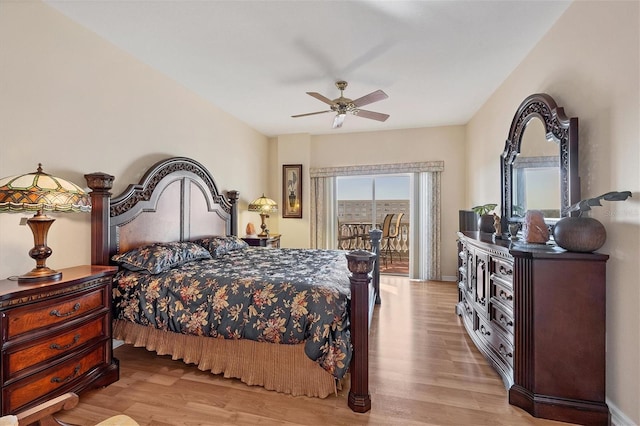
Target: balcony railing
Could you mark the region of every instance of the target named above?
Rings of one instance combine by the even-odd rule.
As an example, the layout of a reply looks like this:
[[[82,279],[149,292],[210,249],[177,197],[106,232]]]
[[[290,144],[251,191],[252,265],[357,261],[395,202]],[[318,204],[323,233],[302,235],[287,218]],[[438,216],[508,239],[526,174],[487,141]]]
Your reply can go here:
[[[355,250],[357,249],[370,250],[369,232],[372,226],[372,223],[358,222],[343,222],[338,224],[338,235],[337,248],[345,250]],[[409,250],[409,224],[401,222],[397,237],[393,238],[385,238],[384,234],[381,244],[381,251],[382,255],[394,253],[392,254],[401,258],[405,256],[408,258]],[[395,224],[391,224],[389,235],[395,235]],[[376,225],[376,228],[380,229],[380,225]]]

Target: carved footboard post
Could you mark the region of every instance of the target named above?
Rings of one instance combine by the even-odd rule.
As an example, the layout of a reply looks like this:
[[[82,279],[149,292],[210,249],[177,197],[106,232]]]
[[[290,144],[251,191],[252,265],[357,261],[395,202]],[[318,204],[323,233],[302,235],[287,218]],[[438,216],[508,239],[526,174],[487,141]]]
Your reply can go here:
[[[351,300],[350,311],[351,337],[354,350],[350,365],[351,383],[348,399],[348,405],[353,411],[362,413],[371,410],[371,401],[368,386],[368,359],[369,293],[368,286],[370,279],[369,275],[373,267],[376,255],[366,251],[355,251],[346,254],[349,269],[351,273],[350,279],[351,285]]]
[[[108,229],[110,209],[109,208],[110,191],[113,185],[114,176],[100,172],[95,172],[84,176],[91,191],[90,194],[92,204],[91,235],[91,263],[97,265],[109,265],[110,258],[109,247],[109,229]]]

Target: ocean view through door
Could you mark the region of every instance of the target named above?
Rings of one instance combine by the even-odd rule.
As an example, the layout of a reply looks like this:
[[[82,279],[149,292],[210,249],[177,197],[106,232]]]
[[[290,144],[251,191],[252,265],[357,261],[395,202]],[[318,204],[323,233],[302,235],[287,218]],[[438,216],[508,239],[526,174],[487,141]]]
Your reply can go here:
[[[367,176],[337,176],[336,181],[336,214],[337,248],[348,250],[370,248],[368,233],[370,229],[377,228],[383,231],[381,246],[381,273],[409,276],[410,240],[412,174],[386,174]]]

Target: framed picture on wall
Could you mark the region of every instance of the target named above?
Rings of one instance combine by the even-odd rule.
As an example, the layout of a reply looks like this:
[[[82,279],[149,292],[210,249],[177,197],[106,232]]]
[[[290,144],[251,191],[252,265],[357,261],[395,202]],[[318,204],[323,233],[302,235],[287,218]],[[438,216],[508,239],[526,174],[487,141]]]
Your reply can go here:
[[[283,186],[283,191],[282,214],[283,218],[302,218],[302,164],[292,164],[288,165],[284,164],[282,172]]]

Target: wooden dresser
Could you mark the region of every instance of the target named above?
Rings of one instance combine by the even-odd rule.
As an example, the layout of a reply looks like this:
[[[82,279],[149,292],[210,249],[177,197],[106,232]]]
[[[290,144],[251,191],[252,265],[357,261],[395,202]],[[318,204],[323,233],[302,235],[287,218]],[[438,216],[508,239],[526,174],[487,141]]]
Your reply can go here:
[[[610,416],[605,400],[605,288],[607,255],[599,254],[567,252],[555,246],[495,240],[488,234],[476,232],[458,232],[459,264],[458,280],[459,300],[456,308],[471,339],[500,375],[509,393],[509,402],[528,411],[533,416],[580,424],[608,424]]]
[[[78,392],[88,388],[104,386],[119,380],[119,369],[117,361],[112,355],[111,314],[111,296],[112,278],[118,268],[107,266],[79,266],[61,270],[62,278],[57,281],[44,281],[32,284],[20,284],[12,280],[0,280],[0,304],[1,354],[2,358],[0,406],[2,415],[18,412],[69,391]]]

